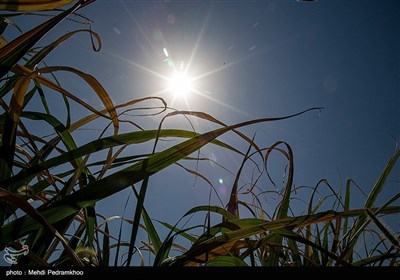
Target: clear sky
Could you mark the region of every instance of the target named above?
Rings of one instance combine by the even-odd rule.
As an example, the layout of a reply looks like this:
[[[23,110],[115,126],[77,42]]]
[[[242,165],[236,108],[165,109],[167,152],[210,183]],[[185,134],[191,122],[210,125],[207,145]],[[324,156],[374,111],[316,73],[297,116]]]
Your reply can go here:
[[[313,107],[325,107],[321,112],[317,111],[284,121],[255,125],[242,130],[250,137],[256,132],[255,141],[261,146],[269,146],[279,140],[285,141],[293,148],[295,164],[295,186],[313,186],[321,179],[326,178],[336,190],[343,188],[346,179],[352,178],[367,194],[394,151],[400,134],[400,2],[393,0],[368,1],[320,0],[310,3],[301,3],[294,0],[265,1],[119,1],[98,0],[81,11],[94,21],[91,28],[101,36],[103,47],[99,53],[92,52],[87,34],[76,36],[58,49],[46,60],[49,65],[70,65],[94,75],[108,91],[116,104],[147,96],[161,96],[175,109],[203,111],[228,124],[259,118],[289,115]],[[199,179],[193,187],[194,177],[175,165],[150,179],[146,207],[153,218],[174,223],[192,206],[208,204],[209,186]],[[226,172],[208,163],[202,163],[199,170],[212,181],[225,205],[234,177]],[[177,69],[187,69],[187,74],[195,79],[192,85],[194,92],[188,93],[185,98],[178,98],[166,89],[173,72]],[[211,146],[202,149],[202,155],[211,157],[235,173],[242,159]],[[106,216],[121,215],[129,191],[124,191],[101,203]],[[400,170],[397,164],[382,197],[387,199],[399,190]],[[77,27],[75,23],[64,22],[45,39],[51,41],[58,35]],[[166,126],[191,128],[182,116],[167,120]],[[235,138],[233,133],[223,139],[245,152],[246,143]],[[279,183],[284,172],[284,165],[271,163],[275,178]],[[133,116],[148,128],[156,128],[159,120]],[[82,93],[80,97],[100,106],[93,93]],[[200,120],[197,127],[201,132],[216,127]],[[354,206],[360,206],[365,199],[355,189]],[[265,179],[259,187],[269,189],[273,186]],[[134,203],[131,196],[132,207],[128,207],[126,215],[132,215]],[[250,180],[252,168],[242,178]],[[85,143],[87,139],[83,138],[78,141]],[[218,203],[214,196],[212,202]]]

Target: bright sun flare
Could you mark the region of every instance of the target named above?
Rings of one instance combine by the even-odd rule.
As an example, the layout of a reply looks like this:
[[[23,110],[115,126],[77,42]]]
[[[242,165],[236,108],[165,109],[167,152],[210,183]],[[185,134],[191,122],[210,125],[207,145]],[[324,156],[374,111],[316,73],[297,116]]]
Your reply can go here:
[[[169,79],[169,89],[175,97],[182,97],[187,95],[192,89],[192,82],[190,78],[186,73],[182,72],[175,72],[173,76]]]

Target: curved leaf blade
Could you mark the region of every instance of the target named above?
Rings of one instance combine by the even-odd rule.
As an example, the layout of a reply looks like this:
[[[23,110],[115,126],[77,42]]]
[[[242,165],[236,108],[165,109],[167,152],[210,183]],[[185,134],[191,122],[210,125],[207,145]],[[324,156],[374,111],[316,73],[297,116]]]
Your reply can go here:
[[[31,12],[57,9],[61,7],[65,6],[77,0],[19,0],[0,0],[0,10],[18,11],[25,12]]]

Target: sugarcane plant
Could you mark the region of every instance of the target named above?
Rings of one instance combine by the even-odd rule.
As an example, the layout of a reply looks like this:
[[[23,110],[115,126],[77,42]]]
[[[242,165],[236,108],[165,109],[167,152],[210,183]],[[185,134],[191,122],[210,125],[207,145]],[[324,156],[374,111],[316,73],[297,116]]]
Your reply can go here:
[[[122,104],[114,104],[110,94],[93,75],[72,67],[46,64],[46,58],[65,42],[84,32],[89,34],[94,52],[101,51],[101,36],[91,29],[91,20],[80,14],[81,10],[96,1],[89,0],[29,1],[0,1],[0,111],[0,247],[9,265],[33,267],[110,266],[152,265],[157,266],[339,266],[351,265],[360,266],[399,265],[399,235],[385,221],[399,215],[398,193],[380,205],[375,204],[400,155],[400,150],[396,150],[367,196],[362,208],[352,209],[350,196],[356,185],[354,181],[348,179],[344,193],[339,193],[325,178],[311,188],[299,188],[294,185],[294,155],[288,142],[280,141],[268,147],[259,147],[254,139],[245,135],[238,129],[256,124],[289,119],[320,108],[312,108],[286,116],[261,118],[230,125],[225,124],[205,112],[179,111],[169,107],[163,98],[149,96],[128,101]],[[242,157],[242,163],[234,178],[228,203],[196,205],[173,224],[152,219],[145,209],[145,199],[150,177],[166,168],[179,167],[213,187],[207,175],[186,167],[181,163],[187,160],[200,162],[211,158],[200,158],[197,153],[206,145],[213,145],[226,152]],[[106,217],[98,210],[97,203],[124,189],[129,189],[136,200],[135,213],[131,219],[122,216]],[[214,123],[218,128],[200,133],[193,129],[163,129],[164,120],[178,116]],[[69,84],[57,78],[62,75],[75,76],[90,87],[102,104],[102,108],[96,108],[70,89]],[[284,184],[278,187],[268,175],[268,159],[272,153],[280,153],[287,161]],[[39,47],[38,43],[63,21],[73,19],[80,28],[63,35],[44,46]],[[27,15],[46,16],[45,21],[32,29],[23,32],[16,20]],[[159,126],[146,128],[128,114],[132,110],[143,110],[141,117],[158,119]],[[247,152],[240,151],[219,137],[230,132],[249,146]],[[243,183],[242,175],[248,163],[257,165],[258,178],[247,185]],[[91,131],[85,144],[77,145],[85,127],[92,123],[101,124],[103,128],[97,136]],[[294,209],[291,204],[304,189],[309,193],[305,209]],[[204,223],[192,225],[181,222],[188,217],[205,214]],[[268,195],[273,195],[279,199],[272,211],[261,202],[269,200]],[[148,145],[149,151],[125,154],[126,150],[144,144]],[[110,231],[110,222],[117,219],[121,222],[117,237]],[[131,227],[130,240],[121,240],[123,224]],[[376,243],[363,246],[364,253],[358,249],[367,235],[373,237]],[[323,185],[332,192],[325,197],[315,199]],[[47,99],[56,93],[60,99],[56,107]],[[148,236],[147,240],[137,241],[138,231],[144,231]],[[14,28],[15,37],[10,39],[3,34],[10,28]],[[83,111],[84,117],[76,117],[71,107]],[[265,192],[262,184],[274,186],[274,191]],[[152,256],[151,261],[145,264],[144,251]],[[43,123],[51,133],[42,134]],[[131,261],[135,255],[139,255],[140,262]],[[179,139],[178,143],[162,140]],[[135,107],[149,102],[151,106]],[[322,208],[329,201],[329,209]],[[162,237],[161,230],[169,233]]]

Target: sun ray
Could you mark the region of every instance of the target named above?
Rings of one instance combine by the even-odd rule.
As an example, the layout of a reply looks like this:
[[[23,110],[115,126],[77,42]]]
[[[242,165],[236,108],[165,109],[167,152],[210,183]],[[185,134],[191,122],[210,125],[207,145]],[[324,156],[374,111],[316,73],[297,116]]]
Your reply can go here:
[[[147,34],[142,27],[137,21],[134,16],[129,9],[125,3],[126,2],[121,0],[118,2],[120,2],[129,16],[132,21],[139,30],[140,32],[144,37],[153,50],[156,52],[158,51],[157,47],[155,46]]]
[[[212,97],[199,91],[195,89],[192,89],[192,92],[205,98],[211,100],[211,101],[220,105],[227,108],[242,114],[247,116],[252,117],[252,115],[248,113],[230,105]]]
[[[145,71],[150,74],[152,74],[158,77],[168,81],[170,79],[164,75],[163,75],[156,71],[142,65],[130,60],[119,55],[111,52],[105,52],[105,54],[107,54],[113,57],[129,64]]]
[[[189,111],[190,110],[191,110],[190,104],[188,99],[185,95],[184,100],[185,104]]]
[[[216,68],[204,73],[193,78],[193,81],[195,81],[208,76],[212,74],[214,74],[232,66],[240,63],[260,53],[261,52],[254,52],[250,54],[239,59],[233,61],[220,67]]]
[[[211,11],[211,6],[210,6],[204,20],[199,33],[196,39],[196,41],[192,51],[186,67],[185,72],[186,72],[189,70],[193,60],[197,52],[198,47],[201,39],[203,35],[205,29],[208,23],[209,16]]]

